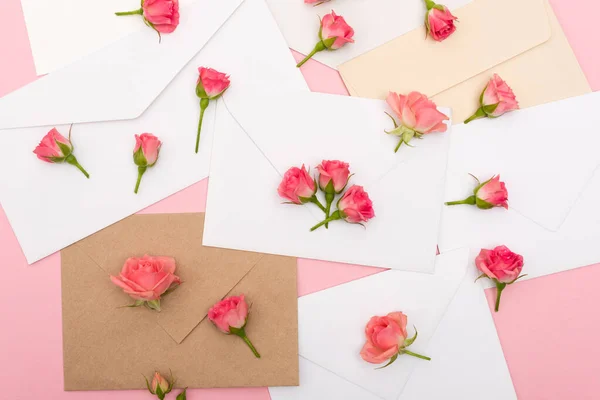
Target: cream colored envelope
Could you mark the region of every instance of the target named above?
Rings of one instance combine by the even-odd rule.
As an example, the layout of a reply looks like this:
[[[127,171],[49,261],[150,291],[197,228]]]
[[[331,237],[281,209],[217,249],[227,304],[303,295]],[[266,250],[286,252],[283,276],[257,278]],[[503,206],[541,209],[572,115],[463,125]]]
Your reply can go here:
[[[241,386],[298,385],[298,356],[296,258],[205,247],[201,246],[205,214],[163,214],[159,215],[133,215],[61,251],[62,271],[64,374],[65,390],[143,389],[146,384],[141,374],[148,376],[156,369],[166,374],[171,369],[179,387],[230,387]],[[161,313],[142,308],[118,308],[133,301],[110,281],[109,274],[117,275],[127,257],[145,254],[171,256],[177,260],[176,274],[183,280],[182,285],[161,300]],[[246,331],[263,358],[256,359],[240,338],[221,333],[206,317],[209,308],[224,297],[244,293],[251,308]]]
[[[341,65],[339,71],[351,95],[356,96],[383,99],[390,90],[405,93],[415,90],[433,97],[438,105],[452,107],[455,124],[463,121],[476,111],[479,96],[492,74],[497,72],[512,87],[522,108],[558,100],[591,92],[589,85],[547,0],[477,0],[459,9],[455,13],[459,19],[457,31],[444,42],[439,43],[425,37],[425,28],[412,31],[372,51]]]

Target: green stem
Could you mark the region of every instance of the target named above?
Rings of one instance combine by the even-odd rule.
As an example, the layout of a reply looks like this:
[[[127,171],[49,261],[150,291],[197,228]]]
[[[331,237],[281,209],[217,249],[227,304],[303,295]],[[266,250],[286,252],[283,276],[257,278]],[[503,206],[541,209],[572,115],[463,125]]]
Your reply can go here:
[[[136,15],[143,15],[143,11],[141,7],[140,9],[131,11],[123,12],[115,12],[115,15],[119,16]]]
[[[143,175],[146,171],[147,167],[143,166],[139,166],[138,169],[138,176],[136,184],[134,191],[135,194],[137,194],[141,181]]]
[[[331,204],[332,204],[334,199],[335,199],[335,193],[327,193],[325,194],[326,200],[326,207],[324,211],[325,211],[325,217],[327,220],[330,216]],[[328,229],[328,222],[325,223],[325,228]]]
[[[495,305],[495,312],[498,312],[502,293],[505,288],[507,284],[506,283],[496,282],[497,294]]]
[[[327,223],[332,221],[341,219],[341,216],[339,211],[340,210],[336,211],[328,218],[314,226],[310,229],[311,232],[326,224]]]
[[[326,209],[321,203],[316,196],[317,195],[314,195],[308,200],[312,203],[316,205],[324,212],[326,212]]]
[[[475,205],[476,203],[476,197],[473,195],[463,200],[457,201],[444,202],[446,203],[444,204],[448,206],[453,205],[461,205],[459,204]]]
[[[326,48],[322,41],[319,41],[315,46],[313,50],[300,62],[296,65],[296,67],[300,67],[311,58],[318,52],[325,50]]]
[[[410,351],[405,349],[404,349],[400,351],[402,352],[401,353],[409,355],[421,359],[430,361],[431,359],[430,357],[424,356]]]
[[[427,8],[427,10],[429,10],[433,8],[436,4],[434,1],[430,0],[424,0],[425,4]]]
[[[248,346],[251,350],[256,358],[261,358],[260,354],[258,352],[252,343],[246,335],[242,335],[244,336],[241,336],[244,341]]]
[[[396,154],[397,152],[401,146],[403,142],[403,141],[402,137],[399,142],[394,151]]]
[[[484,110],[483,107],[480,107],[473,115],[463,122],[466,124],[476,119],[487,117],[487,115]]]
[[[75,156],[71,154],[71,155],[68,156],[65,161],[70,164],[73,165],[79,169],[85,176],[85,177],[89,179],[89,175],[87,171],[79,164]]]
[[[195,153],[198,153],[199,147],[201,130],[204,113],[209,104],[209,99],[205,98],[202,98],[200,102],[200,114],[198,126],[197,137],[195,149]]]

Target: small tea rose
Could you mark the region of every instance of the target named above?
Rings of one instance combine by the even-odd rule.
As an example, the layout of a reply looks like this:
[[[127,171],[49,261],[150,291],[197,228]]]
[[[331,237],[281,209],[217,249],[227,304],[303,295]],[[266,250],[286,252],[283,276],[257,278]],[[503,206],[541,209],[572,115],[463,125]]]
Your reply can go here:
[[[319,207],[324,212],[325,208],[320,202],[316,196],[317,186],[315,181],[310,175],[308,171],[303,164],[301,168],[291,167],[285,174],[278,188],[278,192],[279,196],[293,204],[301,205],[307,203],[313,203]]]
[[[447,38],[456,31],[456,27],[454,21],[458,19],[453,15],[447,7],[443,5],[437,4],[431,0],[424,0],[427,8],[427,12],[425,20],[426,28],[429,35],[435,40],[441,42]]]
[[[482,272],[478,279],[485,277],[489,278],[495,283],[497,290],[497,295],[495,307],[496,313],[499,309],[501,295],[506,286],[513,283],[525,275],[520,275],[524,265],[524,261],[522,256],[513,252],[505,246],[501,245],[491,250],[482,248],[475,260],[475,264],[478,270]]]
[[[415,329],[415,334],[412,338],[408,338],[407,329],[407,316],[401,312],[393,312],[383,316],[373,316],[366,325],[365,332],[367,341],[364,345],[360,353],[361,358],[368,363],[379,364],[388,361],[386,365],[380,368],[385,368],[394,362],[400,354],[406,354],[426,360],[431,360],[430,358],[410,351],[406,349],[409,346],[417,339],[417,333]]]
[[[476,119],[488,117],[489,118],[496,118],[510,111],[519,109],[519,104],[512,90],[505,81],[501,79],[499,75],[495,73],[480,96],[480,108],[470,117],[464,122],[466,124]]]
[[[145,23],[156,31],[159,36],[159,42],[161,33],[171,33],[176,29],[179,23],[179,0],[143,0],[140,9],[124,12],[117,12],[114,14],[118,16],[137,15],[142,15]]]
[[[333,221],[342,219],[350,223],[359,223],[366,222],[375,217],[373,206],[367,192],[365,192],[362,186],[354,185],[347,190],[337,203],[337,210],[328,218],[327,218],[311,228],[311,232],[326,224]]]
[[[150,393],[157,396],[157,399],[164,400],[166,394],[171,393],[174,383],[172,376],[169,380],[163,377],[159,372],[155,372],[152,379],[151,383],[149,383],[147,378],[145,378],[147,387]]]
[[[157,137],[149,133],[144,133],[140,135],[135,134],[135,146],[133,152],[133,158],[134,162],[138,167],[138,177],[134,191],[137,195],[142,178],[148,167],[151,167],[155,165],[157,161],[162,143]]]
[[[230,85],[229,75],[210,68],[201,67],[198,69],[199,75],[196,85],[196,94],[200,99],[200,113],[195,151],[197,154],[199,149],[200,137],[201,130],[204,113],[209,104],[210,100],[218,99],[229,87]]]
[[[326,218],[329,218],[330,214],[331,205],[334,201],[335,195],[340,193],[345,189],[350,177],[349,164],[342,161],[334,160],[324,160],[317,167],[319,174],[319,188],[325,193],[326,201]],[[327,229],[329,224],[324,224]]]
[[[354,29],[348,25],[343,17],[336,15],[334,11],[329,14],[325,15],[321,20],[319,35],[319,41],[314,48],[302,61],[297,64],[297,67],[300,67],[318,52],[326,50],[336,50],[348,43],[353,43]]]
[[[443,122],[449,120],[448,116],[437,110],[436,104],[425,95],[418,92],[412,92],[407,95],[398,94],[390,91],[386,100],[387,103],[396,115],[399,121],[399,126],[396,122],[394,118],[390,116],[394,124],[394,129],[385,133],[400,137],[400,141],[395,150],[396,153],[403,143],[409,144],[413,137],[421,138],[423,135],[438,132],[442,133],[447,131],[447,125]]]
[[[161,297],[167,294],[178,286],[181,282],[180,278],[175,274],[176,264],[175,259],[171,257],[158,256],[156,257],[146,255],[140,258],[133,257],[126,259],[119,276],[110,276],[111,281],[120,288],[136,302],[131,307],[145,306],[150,309],[160,311],[160,303]]]
[[[233,334],[243,339],[253,353],[256,358],[260,358],[260,355],[245,333],[245,328],[248,317],[248,307],[243,294],[242,295],[229,297],[222,300],[211,307],[208,313],[209,320],[222,332],[228,334]]]
[[[482,183],[477,178],[478,185],[474,190],[473,195],[463,200],[457,201],[446,202],[445,205],[457,205],[461,204],[474,205],[481,209],[490,209],[496,207],[502,207],[508,210],[508,192],[505,183],[500,181],[500,175],[497,175]]]
[[[76,167],[89,179],[89,175],[87,172],[79,163],[73,153],[73,146],[70,140],[71,128],[69,131],[69,140],[60,134],[56,128],[52,128],[45,136],[33,152],[42,161],[50,163],[61,163],[66,162]]]

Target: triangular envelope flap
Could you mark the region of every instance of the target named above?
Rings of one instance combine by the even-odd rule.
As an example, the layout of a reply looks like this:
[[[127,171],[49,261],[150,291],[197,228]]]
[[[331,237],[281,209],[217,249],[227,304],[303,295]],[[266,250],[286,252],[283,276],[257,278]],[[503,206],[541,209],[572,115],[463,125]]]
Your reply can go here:
[[[404,93],[417,90],[431,96],[441,92],[547,41],[551,35],[549,22],[544,0],[476,0],[454,12],[458,19],[456,32],[442,43],[425,38],[424,29],[416,29],[366,54],[369,61],[369,75],[375,87],[387,87],[392,90]],[[355,68],[364,71],[365,64],[361,62],[361,56],[338,67],[342,75],[356,75]],[[408,77],[402,80],[397,80],[391,88],[382,81],[390,76],[390,70],[396,76]],[[416,82],[412,76],[427,77]],[[402,54],[402,57],[390,57],[389,54]],[[510,29],[506,29],[506,22],[510,20]],[[386,93],[381,92],[376,97],[383,97]],[[481,49],[493,49],[493,50],[481,52]]]
[[[600,138],[595,129],[600,123],[600,116],[596,111],[600,106],[600,93],[589,94],[514,112],[496,120],[485,120],[454,126],[451,141],[451,147],[448,163],[448,189],[445,200],[451,200],[468,197],[476,183],[467,173],[473,174],[481,179],[487,179],[499,173],[509,192],[509,207],[549,230],[556,231],[562,224],[593,175],[600,159],[597,149],[600,145]],[[570,145],[565,145],[564,139],[569,132],[576,132],[577,141]],[[553,196],[548,196],[548,187],[561,187]],[[472,218],[480,218],[473,209]],[[448,209],[448,213],[458,211]]]
[[[314,168],[323,160],[339,159],[350,163],[352,172],[361,185],[373,184],[398,165],[416,159],[423,159],[427,154],[447,145],[446,139],[438,135],[432,135],[421,141],[413,140],[414,148],[406,148],[397,153],[393,151],[398,142],[398,137],[385,134],[385,130],[393,130],[393,123],[385,113],[391,111],[384,101],[315,93],[292,92],[282,95],[253,97],[252,102],[261,107],[249,107],[238,102],[231,103],[226,95],[224,99],[225,106],[239,125],[282,176],[289,167],[304,165],[308,168]],[[441,110],[450,116],[449,110]]]
[[[408,317],[409,335],[414,333],[413,325],[419,332],[418,338],[410,349],[416,352],[424,352],[431,337],[464,276],[468,263],[469,249],[460,249],[437,256],[435,275],[400,271],[388,271],[303,297],[299,299],[299,329],[300,355],[330,371],[386,399],[396,400],[416,363],[425,362],[412,357],[403,356],[389,368],[374,370],[377,366],[361,360],[359,353],[365,341],[364,329],[371,316],[382,315],[395,311],[403,311]]]
[[[205,316],[210,306],[225,296],[250,270],[263,256],[262,254],[212,248],[201,246],[204,221],[204,214],[159,214],[155,215],[134,215],[83,240],[74,245],[84,253],[108,274],[118,275],[127,257],[140,257],[146,254],[156,256],[170,256],[176,259],[177,266],[176,273],[183,281],[182,285],[162,300],[162,307],[164,311],[156,316],[156,320],[178,344],[195,328]],[[122,301],[124,305],[133,301],[123,294]],[[120,291],[115,285],[113,291]]]
[[[193,4],[182,7],[180,24],[177,30],[164,38],[159,45],[157,35],[150,29],[145,29],[130,35],[58,71],[52,73],[11,94],[0,99],[0,129],[33,126],[129,119],[139,116],[154,100],[188,61],[202,48],[242,2],[244,0],[226,0],[215,3],[209,0],[199,0]]]

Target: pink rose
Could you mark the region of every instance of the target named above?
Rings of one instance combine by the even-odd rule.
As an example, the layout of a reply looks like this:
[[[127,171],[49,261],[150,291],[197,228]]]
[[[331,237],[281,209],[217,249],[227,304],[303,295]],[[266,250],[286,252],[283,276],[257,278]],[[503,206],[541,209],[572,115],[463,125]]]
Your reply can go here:
[[[493,177],[482,183],[477,180],[479,184],[473,191],[474,194],[463,200],[447,202],[444,204],[449,205],[457,205],[461,204],[474,205],[481,209],[490,209],[494,207],[502,207],[508,210],[508,193],[504,182],[500,182],[500,175]]]
[[[385,367],[393,363],[400,354],[408,354],[426,360],[430,360],[430,358],[408,351],[406,348],[412,344],[417,337],[416,332],[414,337],[409,339],[407,333],[407,317],[401,312],[393,312],[383,316],[372,316],[365,329],[365,333],[367,341],[361,350],[360,355],[365,361],[375,364],[380,364],[389,360]]]
[[[311,228],[310,230],[313,231],[324,225],[328,224],[329,222],[342,219],[350,223],[359,223],[366,222],[375,216],[374,210],[370,199],[366,191],[364,191],[362,186],[353,185],[346,191],[337,203],[337,210],[324,220]]]
[[[61,163],[66,162],[76,167],[89,179],[89,175],[87,172],[78,162],[73,153],[73,146],[69,139],[66,138],[59,133],[56,128],[53,128],[45,135],[39,145],[34,149],[33,153],[36,154],[37,158],[45,162],[52,163]]]
[[[116,12],[116,16],[138,15],[142,15],[145,22],[159,34],[159,41],[161,33],[171,33],[176,29],[179,23],[179,0],[142,0],[142,8],[136,10],[124,12]]]
[[[495,307],[495,311],[498,311],[502,292],[506,286],[513,283],[524,275],[520,275],[524,264],[523,257],[511,251],[505,246],[496,246],[493,250],[486,249],[482,249],[474,261],[477,269],[483,273],[478,279],[485,276],[493,281],[496,285],[497,291],[497,295]]]
[[[163,377],[159,372],[155,372],[152,379],[151,383],[148,382],[147,378],[145,378],[147,387],[150,393],[157,396],[159,400],[164,400],[166,394],[171,393],[174,383],[172,376],[170,381]]]
[[[181,283],[180,278],[174,274],[176,267],[175,260],[171,257],[154,257],[146,255],[141,258],[132,257],[127,259],[118,277],[110,276],[111,281],[136,301],[135,306],[145,305],[151,309],[160,310],[160,302],[161,296],[170,289]]]
[[[386,102],[397,116],[399,120],[400,126],[393,119],[395,129],[386,133],[395,135],[401,138],[400,142],[394,151],[397,151],[402,143],[409,143],[414,136],[421,137],[422,135],[437,132],[446,132],[447,127],[444,121],[448,121],[449,117],[437,110],[435,103],[428,99],[428,97],[418,92],[412,92],[407,95],[400,95],[394,92],[389,92]]]
[[[341,193],[347,185],[350,175],[349,168],[349,164],[342,161],[334,160],[323,160],[317,167],[319,174],[319,185],[321,189],[326,192],[328,191],[327,187],[331,182],[332,186],[332,192]]]
[[[519,109],[519,104],[512,90],[505,81],[500,78],[497,74],[494,74],[487,85],[480,97],[480,107],[474,115],[465,120],[465,124],[477,119],[486,117],[493,118],[499,117],[507,112]]]
[[[428,32],[434,40],[441,42],[450,36],[456,29],[454,22],[457,18],[452,14],[446,6],[437,4],[429,0],[425,0],[427,5],[426,26]]]
[[[216,327],[224,333],[237,335],[243,339],[250,348],[256,357],[259,358],[261,357],[245,334],[245,328],[248,317],[248,307],[245,300],[245,296],[243,294],[239,296],[232,296],[224,299],[212,306],[208,312],[208,318]]]
[[[278,188],[278,194],[283,198],[295,204],[303,204],[311,201],[317,190],[314,181],[303,164],[302,168],[292,167],[286,172]]]
[[[154,166],[157,161],[162,143],[157,137],[149,133],[144,133],[140,135],[135,135],[136,142],[133,153],[133,158],[134,162],[138,167],[138,177],[134,191],[137,195],[142,176],[148,168]]]
[[[229,76],[224,73],[219,72],[211,68],[200,67],[198,70],[199,72],[199,77],[196,84],[196,93],[200,100],[200,114],[197,133],[195,152],[198,153],[199,149],[201,131],[203,118],[205,111],[211,100],[216,99],[219,97],[229,88],[230,84]]]
[[[319,35],[319,41],[314,48],[302,61],[297,64],[297,67],[301,67],[304,63],[318,52],[325,50],[337,50],[347,43],[352,43],[354,42],[353,38],[354,32],[353,28],[348,25],[343,17],[336,15],[334,11],[329,14],[325,15],[321,20]]]

